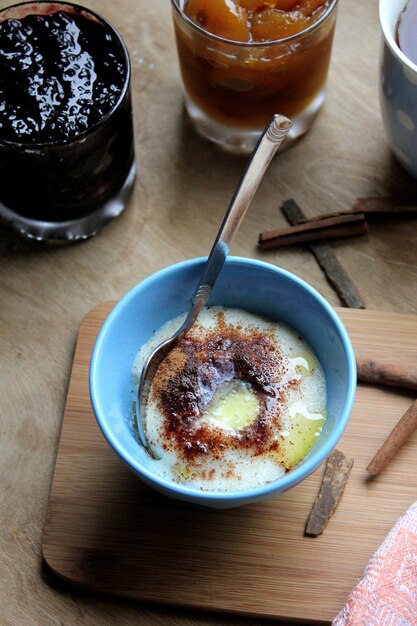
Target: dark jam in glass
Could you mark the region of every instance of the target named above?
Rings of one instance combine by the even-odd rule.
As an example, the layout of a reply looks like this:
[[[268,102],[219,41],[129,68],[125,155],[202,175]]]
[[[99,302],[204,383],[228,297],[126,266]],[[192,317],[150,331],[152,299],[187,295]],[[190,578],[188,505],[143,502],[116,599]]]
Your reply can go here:
[[[98,123],[115,105],[123,88],[125,68],[121,49],[114,37],[97,22],[61,11],[51,16],[27,16],[21,20],[10,19],[0,24],[0,135],[3,140],[31,143],[43,143],[70,139]]]
[[[17,5],[0,13],[0,180],[0,215],[12,222],[14,214],[20,219],[60,223],[80,220],[103,209],[105,213],[104,222],[120,212],[134,178],[134,157],[130,89],[130,69],[126,48],[117,33],[101,18],[75,5],[40,2]],[[87,236],[93,232],[81,232],[81,236]],[[60,235],[66,238],[65,227]]]
[[[416,65],[417,65],[417,0],[409,0],[399,18],[397,29],[397,42],[400,48],[410,61]]]

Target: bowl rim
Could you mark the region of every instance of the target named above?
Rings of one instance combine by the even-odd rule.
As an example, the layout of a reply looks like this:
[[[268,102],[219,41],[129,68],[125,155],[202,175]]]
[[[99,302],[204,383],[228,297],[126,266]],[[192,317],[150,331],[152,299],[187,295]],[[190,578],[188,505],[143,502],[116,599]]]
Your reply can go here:
[[[380,25],[382,30],[383,38],[395,57],[399,60],[401,64],[409,69],[413,74],[417,74],[417,65],[410,60],[404,53],[399,46],[394,35],[399,20],[407,5],[407,0],[396,0],[394,5],[392,0],[379,0],[379,5],[378,9]]]
[[[269,271],[296,283],[319,303],[332,321],[339,335],[344,349],[349,376],[345,401],[337,424],[330,434],[327,440],[316,453],[301,466],[297,466],[283,477],[264,485],[242,491],[205,491],[181,485],[157,476],[141,464],[139,459],[127,451],[110,429],[101,414],[99,391],[97,385],[97,372],[100,353],[108,332],[119,315],[136,297],[138,292],[156,282],[161,278],[188,268],[204,264],[208,257],[192,258],[166,267],[152,274],[137,284],[120,299],[106,319],[96,339],[90,362],[89,382],[91,402],[96,419],[104,436],[113,449],[125,462],[132,469],[149,483],[166,492],[171,492],[173,496],[209,502],[220,501],[225,503],[259,499],[266,497],[276,491],[281,492],[287,491],[318,468],[334,449],[345,429],[353,406],[356,390],[356,362],[353,347],[345,326],[333,308],[317,290],[295,274],[266,262],[244,257],[231,256],[226,259],[227,265],[250,267]]]

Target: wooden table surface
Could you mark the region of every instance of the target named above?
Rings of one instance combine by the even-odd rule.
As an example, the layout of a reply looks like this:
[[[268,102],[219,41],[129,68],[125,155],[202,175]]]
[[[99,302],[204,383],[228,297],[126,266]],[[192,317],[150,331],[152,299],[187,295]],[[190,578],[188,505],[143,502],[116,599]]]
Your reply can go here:
[[[135,137],[139,174],[133,199],[125,213],[88,242],[52,248],[23,241],[2,225],[0,229],[0,581],[0,623],[5,626],[35,625],[132,624],[179,624],[187,626],[253,624],[253,619],[205,614],[103,598],[74,589],[55,578],[42,564],[40,545],[77,330],[84,315],[98,302],[119,298],[142,278],[169,264],[207,253],[245,161],[222,153],[193,134],[183,110],[169,1],[96,0],[83,3],[109,19],[120,31],[129,48],[133,69]],[[256,246],[258,232],[287,225],[279,209],[283,200],[293,197],[309,215],[349,208],[358,196],[416,195],[416,185],[394,161],[385,142],[378,104],[378,71],[380,38],[376,0],[357,2],[341,0],[326,104],[312,131],[294,147],[273,161],[232,247],[235,254],[262,259],[293,271],[316,287],[334,305],[341,304],[308,250],[298,247],[277,251],[260,252]],[[337,255],[358,286],[368,308],[417,313],[417,250],[413,217],[373,222],[368,235],[334,243]],[[0,9],[10,3],[0,0]]]

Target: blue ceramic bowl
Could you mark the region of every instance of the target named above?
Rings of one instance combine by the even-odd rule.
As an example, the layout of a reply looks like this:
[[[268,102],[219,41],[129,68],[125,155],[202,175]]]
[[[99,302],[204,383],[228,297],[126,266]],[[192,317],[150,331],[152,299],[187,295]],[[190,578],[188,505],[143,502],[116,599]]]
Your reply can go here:
[[[322,463],[335,447],[346,426],[354,401],[356,386],[356,371],[354,354],[349,337],[341,321],[333,309],[321,295],[305,282],[286,271],[260,261],[230,256],[226,262],[210,299],[210,304],[241,308],[287,324],[297,330],[310,344],[324,369],[327,384],[328,416],[323,430],[314,447],[301,463],[281,479],[264,486],[244,491],[228,492],[204,492],[157,477],[153,473],[151,459],[139,443],[132,424],[132,368],[139,349],[162,324],[189,309],[191,298],[202,272],[205,259],[194,259],[171,266],[149,277],[132,289],[115,307],[105,322],[95,344],[90,367],[90,394],[97,421],[105,437],[116,452],[143,481],[167,496],[215,508],[228,508],[250,503],[283,493],[307,477]]]

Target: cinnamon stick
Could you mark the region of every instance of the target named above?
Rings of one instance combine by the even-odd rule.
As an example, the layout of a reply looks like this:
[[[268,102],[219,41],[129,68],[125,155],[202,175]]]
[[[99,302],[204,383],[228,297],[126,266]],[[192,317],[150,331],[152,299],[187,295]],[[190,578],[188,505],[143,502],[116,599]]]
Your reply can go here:
[[[328,458],[325,471],[319,493],[308,518],[305,529],[305,535],[315,537],[319,536],[323,531],[340,500],[344,491],[350,471],[353,465],[353,459],[348,458],[339,450],[336,448]]]
[[[403,445],[411,436],[414,431],[417,427],[417,399],[409,408],[393,429],[377,453],[367,467],[367,471],[372,478],[379,475],[396,454]]]
[[[301,223],[290,228],[264,232],[259,235],[259,245],[265,249],[280,247],[324,239],[331,239],[356,235],[363,234],[368,231],[368,226],[364,214],[358,213],[352,213],[348,215],[340,215]]]
[[[398,387],[402,387],[410,389],[417,390],[417,368],[409,366],[396,365],[368,359],[364,359],[356,358],[357,370],[357,376],[359,381],[371,383]]]
[[[370,197],[366,198],[358,198],[351,211],[362,212],[366,214],[374,213],[396,214],[413,213],[417,213],[417,202],[415,199],[407,200],[403,200],[393,197]]]
[[[299,223],[313,223],[330,218],[335,218],[345,216],[351,216],[357,214],[371,215],[383,214],[388,215],[411,214],[417,214],[417,201],[411,201],[399,200],[393,197],[370,197],[368,198],[358,198],[355,202],[352,208],[318,215],[311,217],[305,218]]]
[[[355,285],[339,261],[333,249],[329,243],[325,241],[308,243],[309,248],[316,258],[328,281],[339,296],[342,303],[347,307],[364,309],[366,306]],[[284,202],[282,206],[282,210],[291,224],[295,225],[305,218],[303,211],[293,199],[289,199]]]

